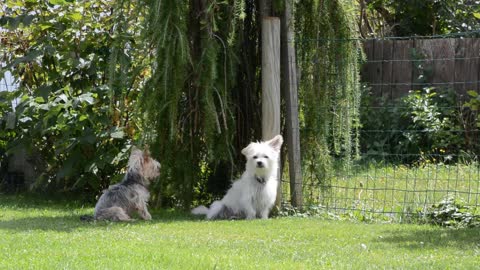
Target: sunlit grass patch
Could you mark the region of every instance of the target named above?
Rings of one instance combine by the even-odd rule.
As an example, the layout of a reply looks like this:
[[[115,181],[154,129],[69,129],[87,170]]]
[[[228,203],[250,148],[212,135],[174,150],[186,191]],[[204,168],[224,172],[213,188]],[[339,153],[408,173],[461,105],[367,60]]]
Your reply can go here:
[[[3,196],[0,200],[0,268],[5,269],[195,269],[360,269],[387,268],[418,269],[473,269],[479,265],[480,235],[476,229],[461,229],[453,230],[423,225],[387,224],[371,224],[326,220],[315,218],[276,218],[267,220],[207,221],[193,217],[185,212],[166,210],[152,211],[153,220],[123,223],[101,222],[81,222],[80,215],[93,213],[93,207],[73,203],[68,206],[51,202],[43,203],[36,201],[31,205],[28,199]]]

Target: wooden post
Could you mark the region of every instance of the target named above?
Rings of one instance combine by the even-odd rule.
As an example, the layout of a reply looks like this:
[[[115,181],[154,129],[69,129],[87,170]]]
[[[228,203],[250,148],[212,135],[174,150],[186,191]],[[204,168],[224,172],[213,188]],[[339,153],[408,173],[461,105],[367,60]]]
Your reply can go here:
[[[301,162],[299,122],[298,111],[298,94],[297,75],[295,49],[293,41],[294,37],[293,25],[291,0],[286,0],[284,10],[282,21],[282,36],[283,84],[283,91],[286,107],[286,129],[288,152],[289,168],[290,184],[291,202],[293,206],[301,208],[303,205],[303,194]]]
[[[276,17],[266,17],[262,19],[262,93],[262,134],[263,140],[269,140],[280,133],[280,20]],[[276,205],[279,206],[281,202],[281,179],[279,179],[279,183],[277,193]]]

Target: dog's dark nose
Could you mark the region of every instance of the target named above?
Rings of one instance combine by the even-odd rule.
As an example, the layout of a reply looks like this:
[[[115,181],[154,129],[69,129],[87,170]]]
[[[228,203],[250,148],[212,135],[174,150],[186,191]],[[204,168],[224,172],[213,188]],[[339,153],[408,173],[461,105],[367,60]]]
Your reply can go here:
[[[262,161],[257,161],[257,167],[262,168],[264,167],[264,165]]]

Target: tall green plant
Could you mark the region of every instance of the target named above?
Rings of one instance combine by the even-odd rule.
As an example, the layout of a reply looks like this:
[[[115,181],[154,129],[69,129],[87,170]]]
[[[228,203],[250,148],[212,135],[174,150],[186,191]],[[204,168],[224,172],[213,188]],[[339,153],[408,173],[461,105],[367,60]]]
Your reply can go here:
[[[332,167],[336,160],[340,160],[342,165],[348,165],[353,157],[358,154],[358,134],[360,95],[359,72],[359,62],[361,55],[360,43],[357,39],[357,29],[355,23],[354,7],[349,1],[337,0],[323,0],[319,1],[300,1],[296,7],[296,39],[301,73],[300,92],[302,103],[303,125],[302,130],[303,160],[309,164],[308,168],[321,184],[327,184],[332,173]]]
[[[230,8],[227,1],[190,1],[188,5],[181,5],[173,1],[149,1],[150,17],[146,23],[147,29],[147,41],[154,47],[156,52],[153,73],[142,94],[141,104],[146,118],[144,123],[147,141],[154,145],[153,151],[157,153],[162,164],[163,194],[177,199],[176,203],[189,207],[193,198],[194,188],[205,175],[210,163],[231,159],[233,124],[228,91],[234,76],[230,52],[234,41],[235,9]]]
[[[157,61],[153,77],[144,93],[144,111],[148,116],[146,125],[154,126],[151,135],[163,161],[165,182],[170,184],[162,189],[178,198],[178,190],[182,190],[180,201],[186,206],[193,196],[189,193],[202,177],[211,173],[217,162],[230,159],[233,123],[238,127],[235,139],[243,136],[250,141],[258,128],[259,118],[258,101],[260,72],[258,59],[259,47],[259,17],[254,4],[240,1],[194,1],[183,7],[175,7],[161,1],[152,4],[149,9],[155,11],[149,21],[148,29],[163,30],[150,33],[151,43],[156,45]],[[356,150],[356,134],[352,133],[358,117],[358,42],[337,43],[332,41],[328,45],[306,44],[301,52],[305,56],[312,56],[301,67],[311,72],[303,78],[306,86],[304,93],[306,126],[311,127],[312,131],[306,131],[303,141],[305,145],[315,145],[305,156],[305,161],[313,166],[315,178],[324,179],[331,171],[332,161],[331,156],[340,157],[347,165]],[[353,11],[344,2],[324,1],[320,3],[300,3],[297,11],[299,35],[316,38],[321,28],[327,29],[325,38],[356,38]],[[242,65],[236,78],[231,65],[230,50]],[[329,60],[324,66],[311,63],[311,58],[322,58],[325,54]],[[234,108],[235,121],[229,126],[229,108]],[[334,86],[332,73],[340,73]],[[236,16],[245,19],[239,28]],[[226,107],[230,98],[236,103]],[[233,81],[242,87],[231,87]],[[335,57],[345,57],[341,62]],[[316,13],[310,12],[313,5]],[[326,86],[328,91],[320,90]]]

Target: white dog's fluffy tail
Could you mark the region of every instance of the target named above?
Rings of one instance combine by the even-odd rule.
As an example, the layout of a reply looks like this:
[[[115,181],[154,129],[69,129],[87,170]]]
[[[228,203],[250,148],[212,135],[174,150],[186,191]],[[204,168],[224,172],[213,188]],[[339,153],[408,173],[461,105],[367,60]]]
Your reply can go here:
[[[213,219],[217,218],[220,213],[221,215],[222,210],[224,209],[223,204],[221,201],[214,201],[210,206],[210,208],[204,207],[206,206],[201,205],[191,210],[191,213],[195,215],[206,215],[207,220],[208,219]]]
[[[207,215],[209,210],[208,208],[202,205],[199,206],[191,210],[191,213],[195,215]]]
[[[207,215],[207,219],[214,219],[218,217],[221,212],[224,208],[224,206],[222,202],[220,201],[214,201],[210,206],[210,208]]]

